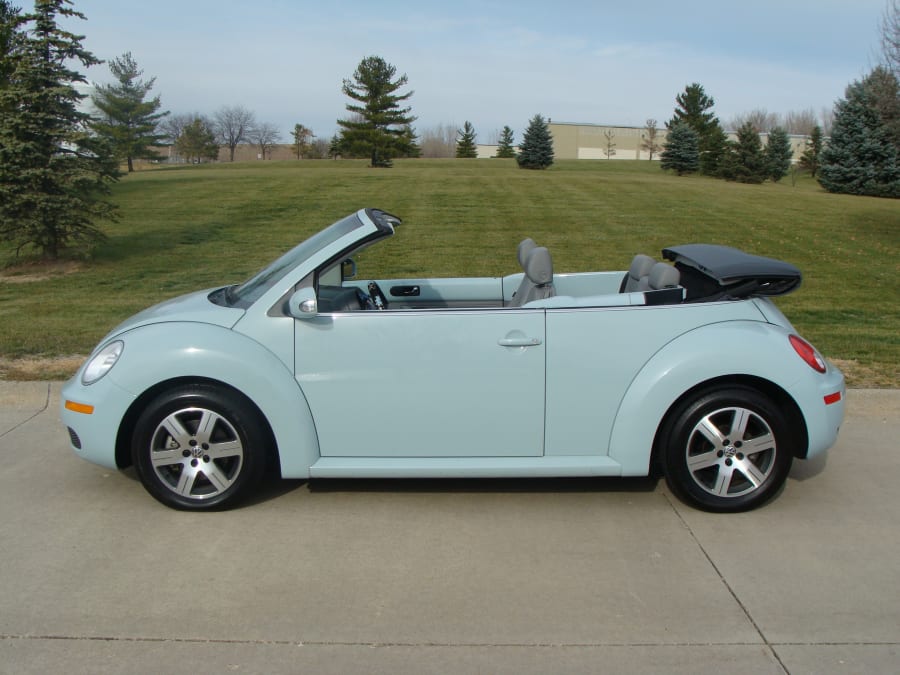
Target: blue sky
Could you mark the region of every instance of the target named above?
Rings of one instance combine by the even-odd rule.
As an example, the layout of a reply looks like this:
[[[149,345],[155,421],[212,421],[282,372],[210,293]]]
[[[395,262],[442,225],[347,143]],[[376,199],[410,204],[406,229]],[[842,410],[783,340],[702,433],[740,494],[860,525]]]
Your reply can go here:
[[[209,114],[223,105],[245,105],[260,121],[278,124],[285,139],[296,121],[307,125],[320,137],[331,137],[348,101],[340,88],[364,56],[379,55],[408,75],[419,132],[437,125],[473,122],[482,143],[504,125],[512,126],[518,137],[536,112],[557,121],[641,126],[648,117],[664,122],[672,116],[675,96],[690,82],[700,82],[716,102],[715,111],[723,121],[759,107],[775,112],[831,107],[848,83],[863,76],[873,66],[878,54],[878,22],[887,0],[702,0],[619,2],[457,0],[453,2],[256,0],[241,3],[218,0],[75,0],[74,6],[88,18],[69,27],[85,36],[85,46],[105,60],[130,50],[147,77],[154,76],[165,110]],[[111,81],[105,64],[85,73],[92,81]]]

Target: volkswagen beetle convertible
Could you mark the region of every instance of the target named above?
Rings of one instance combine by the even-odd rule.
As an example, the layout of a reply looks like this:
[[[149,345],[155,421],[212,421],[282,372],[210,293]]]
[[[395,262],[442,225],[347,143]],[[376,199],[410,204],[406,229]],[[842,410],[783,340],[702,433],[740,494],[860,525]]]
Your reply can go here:
[[[312,236],[243,284],[207,290],[170,300],[135,315],[113,330],[62,390],[61,415],[76,453],[110,469],[133,465],[148,493],[170,507],[192,510],[227,508],[254,492],[268,466],[285,478],[645,476],[661,470],[672,490],[687,503],[712,511],[741,511],[765,503],[781,490],[794,458],[810,459],[832,447],[844,415],[844,376],[799,335],[769,298],[797,288],[801,272],[790,264],[721,246],[694,243],[662,250],[662,261],[643,254],[623,261],[623,270],[561,274],[553,272],[551,252],[526,238],[517,249],[521,271],[499,278],[356,279],[356,253],[392,235],[401,220],[383,211],[364,208]]]

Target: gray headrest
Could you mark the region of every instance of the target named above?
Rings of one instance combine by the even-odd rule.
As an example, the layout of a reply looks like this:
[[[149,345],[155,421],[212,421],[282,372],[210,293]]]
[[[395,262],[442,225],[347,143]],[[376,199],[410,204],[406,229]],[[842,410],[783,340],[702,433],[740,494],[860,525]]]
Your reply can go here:
[[[650,290],[659,290],[665,288],[672,288],[678,286],[680,279],[680,272],[673,266],[663,263],[656,263],[651,269],[648,280]]]
[[[532,238],[526,238],[519,243],[517,251],[517,255],[520,266],[524,269],[529,253],[538,246]]]
[[[553,277],[552,262],[551,256],[547,248],[543,247],[536,247],[529,253],[525,263],[524,270],[526,275],[532,283],[538,286],[544,285],[552,282]]]
[[[629,268],[628,274],[630,278],[636,281],[649,274],[651,269],[657,262],[650,256],[642,254],[637,254],[633,259]]]

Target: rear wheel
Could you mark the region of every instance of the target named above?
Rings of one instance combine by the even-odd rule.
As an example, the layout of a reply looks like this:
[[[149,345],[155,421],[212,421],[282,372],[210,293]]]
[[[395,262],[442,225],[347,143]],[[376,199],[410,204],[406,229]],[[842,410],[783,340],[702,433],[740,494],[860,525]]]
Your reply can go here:
[[[244,398],[226,389],[205,385],[189,385],[163,393],[148,405],[136,424],[132,447],[134,464],[144,486],[151,495],[167,506],[184,510],[208,510],[229,508],[250,494],[258,485],[264,473],[268,440],[258,413]]]
[[[738,386],[706,390],[682,403],[669,416],[662,430],[661,459],[669,488],[686,502],[706,510],[724,512],[748,510],[761,505],[777,494],[784,484],[792,464],[793,450],[790,446],[791,436],[784,416],[775,403],[756,390]]]

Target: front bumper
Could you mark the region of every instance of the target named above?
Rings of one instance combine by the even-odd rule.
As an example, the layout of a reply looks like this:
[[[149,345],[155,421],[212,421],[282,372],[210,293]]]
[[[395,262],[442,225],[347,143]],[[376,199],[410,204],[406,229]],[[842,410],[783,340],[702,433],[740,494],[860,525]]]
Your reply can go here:
[[[93,463],[113,469],[117,468],[116,457],[116,444],[117,436],[123,417],[135,398],[132,394],[117,386],[111,378],[107,376],[86,387],[80,382],[80,371],[62,387],[60,405],[60,417],[68,432],[71,447],[77,455]]]

